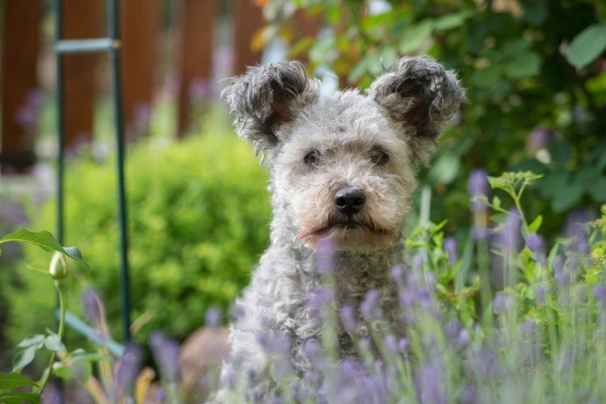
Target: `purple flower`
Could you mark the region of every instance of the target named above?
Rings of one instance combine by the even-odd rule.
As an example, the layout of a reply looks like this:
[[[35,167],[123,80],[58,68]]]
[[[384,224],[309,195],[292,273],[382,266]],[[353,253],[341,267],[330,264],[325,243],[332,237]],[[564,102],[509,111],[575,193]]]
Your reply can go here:
[[[553,132],[549,129],[542,126],[536,126],[531,132],[526,142],[526,149],[529,155],[534,156],[539,150],[547,148],[553,137]]]
[[[365,319],[370,319],[374,318],[377,319],[382,317],[382,313],[380,308],[378,307],[379,297],[380,297],[379,292],[375,289],[370,289],[367,293],[364,299],[360,305],[360,310]]]
[[[567,287],[570,283],[570,276],[565,269],[564,264],[564,260],[561,255],[557,255],[553,261],[553,274],[558,284],[562,287]]]
[[[213,307],[208,308],[205,314],[205,324],[207,327],[216,328],[220,326],[221,325],[222,315],[221,310],[218,308],[213,306]]]
[[[258,344],[268,353],[273,354],[279,354],[283,355],[289,352],[291,348],[291,344],[289,339],[285,336],[278,333],[272,333],[261,333],[256,335],[256,339]]]
[[[385,347],[390,354],[393,354],[399,352],[398,341],[394,334],[387,334],[384,339],[384,343]]]
[[[530,320],[526,320],[521,324],[519,326],[520,333],[524,335],[533,337],[535,334],[537,329],[535,321]]]
[[[565,220],[564,227],[564,233],[565,237],[571,240],[569,247],[573,252],[581,254],[583,256],[588,256],[590,252],[588,234],[585,224],[591,220],[590,211],[586,208],[581,208],[573,210],[569,213]]]
[[[413,274],[422,272],[423,268],[424,261],[423,256],[419,253],[413,257]],[[410,279],[411,275],[409,275]]]
[[[391,268],[391,275],[393,280],[397,283],[402,282],[403,278],[404,271],[401,265],[395,265],[395,266]]]
[[[319,342],[314,338],[309,338],[303,342],[302,347],[302,351],[307,359],[316,365],[320,365],[323,359],[322,354],[322,348]]]
[[[470,336],[469,333],[467,329],[462,329],[458,336],[457,341],[457,343],[462,347],[466,347],[470,340]]]
[[[157,401],[158,404],[162,404],[166,402],[167,396],[166,392],[161,388],[160,387],[157,391],[156,395]]]
[[[458,336],[461,329],[460,324],[456,321],[452,321],[452,320],[447,322],[444,326],[444,333],[449,340],[454,340]]]
[[[179,376],[179,358],[180,348],[177,342],[168,338],[161,331],[155,331],[150,334],[149,340],[149,344],[155,360],[159,366],[163,377],[170,382],[173,382],[177,380]]]
[[[466,386],[465,386],[459,397],[459,402],[465,404],[476,404],[477,402],[476,395],[476,390],[474,386],[472,385],[468,385]]]
[[[496,313],[500,314],[504,313],[512,308],[515,302],[513,296],[508,295],[501,292],[496,294],[496,295],[493,301],[493,308]]]
[[[403,353],[408,349],[409,343],[408,339],[404,338],[403,338],[398,342],[398,346],[399,352]]]
[[[194,78],[189,85],[188,94],[191,105],[196,105],[201,103],[207,100],[210,95],[210,87],[207,80],[203,78]]]
[[[515,209],[511,209],[508,214],[505,222],[500,234],[503,247],[507,250],[511,252],[517,251],[520,238],[521,220],[519,214]]]
[[[324,274],[331,273],[334,269],[334,253],[336,245],[335,241],[331,238],[320,239],[316,253],[317,266],[319,273]]]
[[[27,133],[32,134],[36,132],[38,124],[38,120],[40,113],[40,109],[44,100],[44,91],[40,89],[33,89],[26,93],[23,106],[22,106],[16,110],[14,118],[16,121],[23,129]]]
[[[545,254],[546,250],[546,245],[545,241],[543,237],[535,233],[528,234],[526,239],[526,243],[528,247],[534,254],[536,260],[542,265],[546,265],[546,258]]]
[[[356,318],[355,311],[352,306],[348,305],[349,304],[344,304],[339,310],[339,314],[341,321],[341,323],[346,331],[351,334],[355,332],[357,327],[357,322]]]
[[[477,375],[481,378],[485,380],[489,380],[497,376],[499,369],[498,357],[495,353],[489,350],[484,350],[475,358],[474,362],[474,369]]]
[[[458,260],[457,248],[457,244],[456,240],[452,237],[449,237],[445,238],[443,243],[443,247],[446,252],[448,256],[449,261],[451,264],[455,264]]]
[[[601,284],[594,286],[592,291],[598,302],[600,309],[601,310],[602,310],[606,309],[606,284]]]
[[[422,366],[418,379],[418,384],[419,401],[423,404],[446,404],[448,401],[444,387],[445,387],[444,380],[446,379],[445,371],[442,366],[434,363],[429,363]]]
[[[326,307],[334,303],[335,297],[335,291],[333,287],[325,286],[319,286],[317,289],[311,292],[307,302],[310,307],[318,314]]]
[[[0,219],[2,219],[2,222],[10,222],[15,227],[20,227],[28,223],[29,220],[21,203],[17,202],[10,202],[2,201],[2,203],[0,206]]]
[[[488,174],[486,170],[480,169],[475,169],[471,171],[468,180],[468,192],[472,200],[471,205],[472,210],[475,211],[486,210],[486,202],[477,197],[483,196],[488,197],[490,189],[490,185],[488,179]]]
[[[100,307],[101,301],[98,295],[98,292],[93,288],[88,288],[83,291],[82,296],[82,302],[84,315],[87,320],[91,323],[95,323],[99,321],[101,316],[100,313]]]
[[[37,88],[38,89],[33,89],[28,91],[25,96],[26,104],[27,105],[37,108],[41,107],[44,102],[45,98],[45,93],[43,89]]]
[[[214,82],[218,82],[220,80],[233,74],[233,70],[235,61],[235,56],[233,47],[220,46],[216,49],[214,54],[213,61],[213,70],[216,74]]]
[[[125,350],[123,355],[118,364],[118,368],[115,374],[115,379],[118,389],[116,392],[116,398],[122,395],[127,397],[133,395],[134,384],[141,368],[141,363],[143,355],[142,350],[137,344],[130,342],[125,343]]]
[[[537,304],[542,305],[546,302],[545,301],[546,288],[544,284],[541,284],[536,287],[535,291],[535,295]]]

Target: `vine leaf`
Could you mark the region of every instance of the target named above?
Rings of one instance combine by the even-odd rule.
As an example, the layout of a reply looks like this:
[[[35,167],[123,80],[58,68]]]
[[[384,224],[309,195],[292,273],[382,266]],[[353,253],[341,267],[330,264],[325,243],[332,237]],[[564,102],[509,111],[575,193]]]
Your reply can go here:
[[[6,243],[11,241],[36,245],[46,251],[57,251],[65,254],[71,258],[82,263],[88,267],[88,265],[83,260],[82,255],[78,248],[74,247],[62,247],[60,244],[51,233],[47,231],[35,232],[30,231],[22,227],[15,232],[7,235],[0,239],[0,244]]]
[[[586,28],[573,39],[570,45],[567,57],[567,60],[574,66],[580,69],[592,62],[606,49],[606,21],[598,24],[594,24]]]
[[[7,374],[0,371],[0,389],[6,390],[11,389],[27,386],[36,386],[36,383],[28,378],[17,373],[13,372]]]

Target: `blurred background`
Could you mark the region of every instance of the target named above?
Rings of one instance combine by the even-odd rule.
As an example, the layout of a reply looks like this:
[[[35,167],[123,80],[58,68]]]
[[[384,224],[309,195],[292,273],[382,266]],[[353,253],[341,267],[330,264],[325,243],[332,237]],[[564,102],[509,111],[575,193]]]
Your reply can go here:
[[[366,87],[401,55],[429,54],[459,73],[470,102],[462,107],[441,139],[431,167],[420,169],[421,187],[431,198],[430,220],[435,223],[447,220],[444,230],[463,244],[472,238],[468,186],[471,172],[499,175],[506,171],[530,171],[544,176],[521,200],[530,217],[543,216],[543,233],[555,239],[563,234],[572,217],[591,220],[606,200],[606,6],[603,0],[409,0],[122,0],[121,5],[122,65],[127,141],[126,181],[129,215],[133,339],[144,342],[155,328],[182,342],[205,323],[204,313],[214,306],[224,311],[248,281],[250,272],[267,245],[270,214],[267,177],[248,145],[237,139],[224,106],[218,102],[222,78],[245,72],[246,66],[294,57],[307,63],[308,73],[322,79],[324,95],[346,87]],[[2,122],[0,136],[0,236],[24,226],[36,230],[55,230],[55,163],[58,149],[56,129],[54,27],[51,2],[38,0],[0,2]],[[94,285],[104,300],[111,329],[119,335],[118,267],[119,263],[115,184],[115,138],[109,94],[109,69],[106,55],[65,55],[65,75],[66,217],[65,244],[78,246],[92,269],[74,268],[68,305],[77,314],[81,290]],[[47,268],[47,254],[7,245],[0,259],[0,369],[15,353],[8,348],[31,331],[47,328],[54,308],[53,284],[26,269]],[[106,6],[103,0],[63,0],[65,39],[93,38],[106,36]],[[416,227],[419,214],[412,213],[408,222]],[[68,332],[67,339],[78,340],[78,334]]]

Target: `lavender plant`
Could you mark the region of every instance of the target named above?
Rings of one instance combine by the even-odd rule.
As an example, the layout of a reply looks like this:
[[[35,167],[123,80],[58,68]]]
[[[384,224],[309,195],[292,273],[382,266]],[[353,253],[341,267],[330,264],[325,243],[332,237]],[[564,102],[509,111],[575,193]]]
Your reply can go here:
[[[243,371],[244,376],[228,375],[226,382],[232,387],[234,402],[317,403],[419,403],[423,404],[511,402],[599,402],[606,392],[603,381],[606,376],[606,286],[604,279],[606,255],[606,206],[602,207],[603,218],[589,223],[574,222],[572,233],[549,247],[540,233],[541,217],[530,220],[520,208],[521,195],[540,177],[528,173],[507,173],[500,177],[487,178],[485,173],[475,173],[469,182],[474,216],[486,229],[483,237],[470,236],[468,244],[461,255],[455,240],[442,234],[443,223],[416,228],[406,240],[412,263],[409,268],[394,267],[391,273],[398,287],[401,320],[407,327],[406,339],[398,340],[383,321],[381,307],[377,306],[376,291],[370,291],[359,307],[336,307],[331,270],[330,245],[321,247],[318,255],[319,265],[325,275],[323,285],[309,301],[311,311],[324,330],[321,344],[310,340],[305,349],[312,363],[304,374],[295,374],[289,364],[290,342],[281,335],[258,334],[259,348],[272,355],[276,363],[272,375],[275,385],[272,398],[262,397],[247,382],[256,375]],[[350,335],[358,357],[343,357],[335,348],[346,333]],[[488,179],[493,188],[503,189],[511,198],[512,210],[496,197],[489,201]],[[368,333],[360,335],[355,313],[357,309],[362,313]],[[491,279],[496,271],[502,271],[503,281],[497,289]],[[474,249],[478,249],[478,260],[469,259]]]

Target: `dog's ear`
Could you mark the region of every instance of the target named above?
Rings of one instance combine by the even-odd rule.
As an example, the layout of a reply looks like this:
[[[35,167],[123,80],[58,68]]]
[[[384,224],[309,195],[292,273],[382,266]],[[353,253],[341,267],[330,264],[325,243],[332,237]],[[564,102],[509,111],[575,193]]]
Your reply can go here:
[[[441,130],[457,110],[460,104],[466,101],[465,93],[454,73],[446,70],[443,66],[430,57],[404,57],[398,60],[395,66],[376,79],[370,88],[369,96],[384,109],[392,122],[407,139],[414,155],[418,161],[427,164],[429,160],[430,152],[435,145]]]
[[[319,92],[319,82],[308,78],[303,65],[297,61],[271,63],[265,66],[249,67],[247,73],[241,76],[229,79],[228,86],[221,92],[221,99],[229,105],[230,112],[236,115],[234,123],[241,138],[254,144],[256,152],[270,150],[282,140],[279,129],[293,120],[304,106],[317,100]]]

